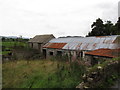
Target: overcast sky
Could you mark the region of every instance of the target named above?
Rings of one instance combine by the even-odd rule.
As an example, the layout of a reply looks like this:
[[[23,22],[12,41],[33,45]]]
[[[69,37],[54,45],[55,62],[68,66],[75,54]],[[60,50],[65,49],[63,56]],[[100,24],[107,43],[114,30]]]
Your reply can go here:
[[[117,21],[118,17],[118,1],[120,1],[120,0],[0,0],[0,36],[17,36],[21,35],[24,37],[34,37],[35,35],[46,34],[53,34],[56,36],[54,37],[65,36],[71,36],[69,35],[76,36],[85,36],[90,30],[91,32],[91,24],[98,18],[104,19],[102,20],[104,21],[109,20],[113,22],[114,23]]]

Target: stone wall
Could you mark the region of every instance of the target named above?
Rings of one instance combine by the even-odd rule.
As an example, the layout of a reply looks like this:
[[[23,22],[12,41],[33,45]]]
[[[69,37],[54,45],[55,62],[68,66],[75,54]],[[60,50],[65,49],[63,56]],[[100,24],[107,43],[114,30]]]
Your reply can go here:
[[[57,56],[58,54],[59,56],[58,51],[62,53],[62,56],[66,55],[70,58],[72,59],[70,60],[76,60],[78,58],[85,58],[85,52],[87,51],[82,51],[68,50],[58,49],[48,48],[44,48],[42,49],[46,50],[46,58],[48,58],[52,56]],[[53,55],[50,55],[50,53],[53,53]],[[82,52],[82,57],[81,55]]]
[[[84,60],[89,63],[89,64],[94,65],[93,62],[93,61],[97,61],[96,62],[95,64],[99,64],[107,60],[109,60],[113,58],[105,57],[95,56],[89,55],[85,55]]]
[[[97,88],[102,87],[105,82],[107,82],[108,78],[112,78],[113,80],[117,78],[112,75],[117,74],[118,76],[120,69],[119,71],[120,65],[120,64],[118,60],[111,60],[106,63],[99,65],[95,68],[96,67],[93,67],[89,70],[88,71],[85,75],[84,73],[82,80],[83,78],[83,82],[80,83],[76,88],[84,89],[87,88]]]
[[[29,43],[29,47],[34,49],[38,49],[42,54],[42,47],[45,45],[42,43]]]

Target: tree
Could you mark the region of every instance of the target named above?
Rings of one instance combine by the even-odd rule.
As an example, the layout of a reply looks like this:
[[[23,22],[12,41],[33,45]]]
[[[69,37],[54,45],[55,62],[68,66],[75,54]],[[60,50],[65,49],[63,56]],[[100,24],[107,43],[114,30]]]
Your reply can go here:
[[[114,25],[113,26],[111,29],[112,36],[113,35],[120,35],[120,18],[119,16],[117,23]]]
[[[106,23],[104,25],[104,31],[105,35],[112,35],[112,27],[114,26],[112,22],[110,21],[106,21]]]
[[[98,18],[97,20],[96,18],[96,22],[93,22],[92,26],[91,24],[92,31],[88,33],[87,37],[88,36],[99,36],[112,35],[120,35],[120,18],[119,16],[117,23],[115,25],[110,21],[106,21],[105,24],[103,23],[102,19]]]
[[[2,37],[2,41],[5,41],[5,37]]]
[[[94,24],[91,25],[92,30],[93,31],[89,32],[88,36],[101,36],[101,34],[104,34],[104,26],[103,21],[99,18],[95,20],[97,21],[92,23]]]
[[[120,35],[120,18],[119,16],[117,23],[115,24],[117,28],[117,34]]]

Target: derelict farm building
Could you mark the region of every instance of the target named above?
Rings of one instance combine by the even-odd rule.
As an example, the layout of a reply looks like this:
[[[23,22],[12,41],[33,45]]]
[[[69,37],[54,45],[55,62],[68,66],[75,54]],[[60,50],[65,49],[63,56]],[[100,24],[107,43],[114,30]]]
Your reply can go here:
[[[43,46],[44,54],[47,54],[44,56],[48,57],[57,55],[61,55],[68,54],[68,52],[71,52],[72,56],[77,57],[84,57],[86,52],[90,51],[94,51],[95,50],[104,48],[107,49],[119,49],[120,47],[120,35],[114,35],[110,36],[102,36],[86,37],[73,37],[59,38],[53,39],[48,42],[48,43]]]
[[[42,53],[42,49],[43,45],[44,45],[52,39],[56,37],[53,36],[53,34],[47,34],[45,35],[36,35],[36,36],[32,38],[28,41],[29,47],[40,50]]]
[[[118,49],[111,49],[101,48],[103,49],[99,49],[91,51],[85,53],[85,58],[88,62],[89,61],[90,64],[91,62],[91,66],[92,65],[98,64],[109,59],[119,57],[120,55],[120,48]]]

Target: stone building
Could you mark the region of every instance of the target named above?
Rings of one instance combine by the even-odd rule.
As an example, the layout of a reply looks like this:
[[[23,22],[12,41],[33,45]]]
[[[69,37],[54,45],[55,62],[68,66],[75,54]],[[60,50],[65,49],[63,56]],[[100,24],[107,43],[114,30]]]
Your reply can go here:
[[[92,65],[99,64],[109,59],[119,57],[120,55],[120,48],[118,49],[109,49],[101,48],[103,49],[99,49],[91,51],[85,53],[85,60],[87,61]]]
[[[71,53],[73,59],[74,58],[78,58],[76,57],[85,58],[85,52],[91,51],[103,48],[110,49],[116,49],[120,48],[120,35],[112,35],[110,36],[102,36],[86,37],[66,37],[62,38],[64,37],[53,39],[52,39],[47,43],[43,46],[43,51],[45,56],[47,57],[59,55],[63,55],[67,54],[70,55]]]
[[[52,35],[54,34],[47,34],[43,35],[36,35],[36,36],[32,38],[28,41],[29,47],[40,50],[42,53],[42,46],[49,42],[51,39],[56,38]]]

